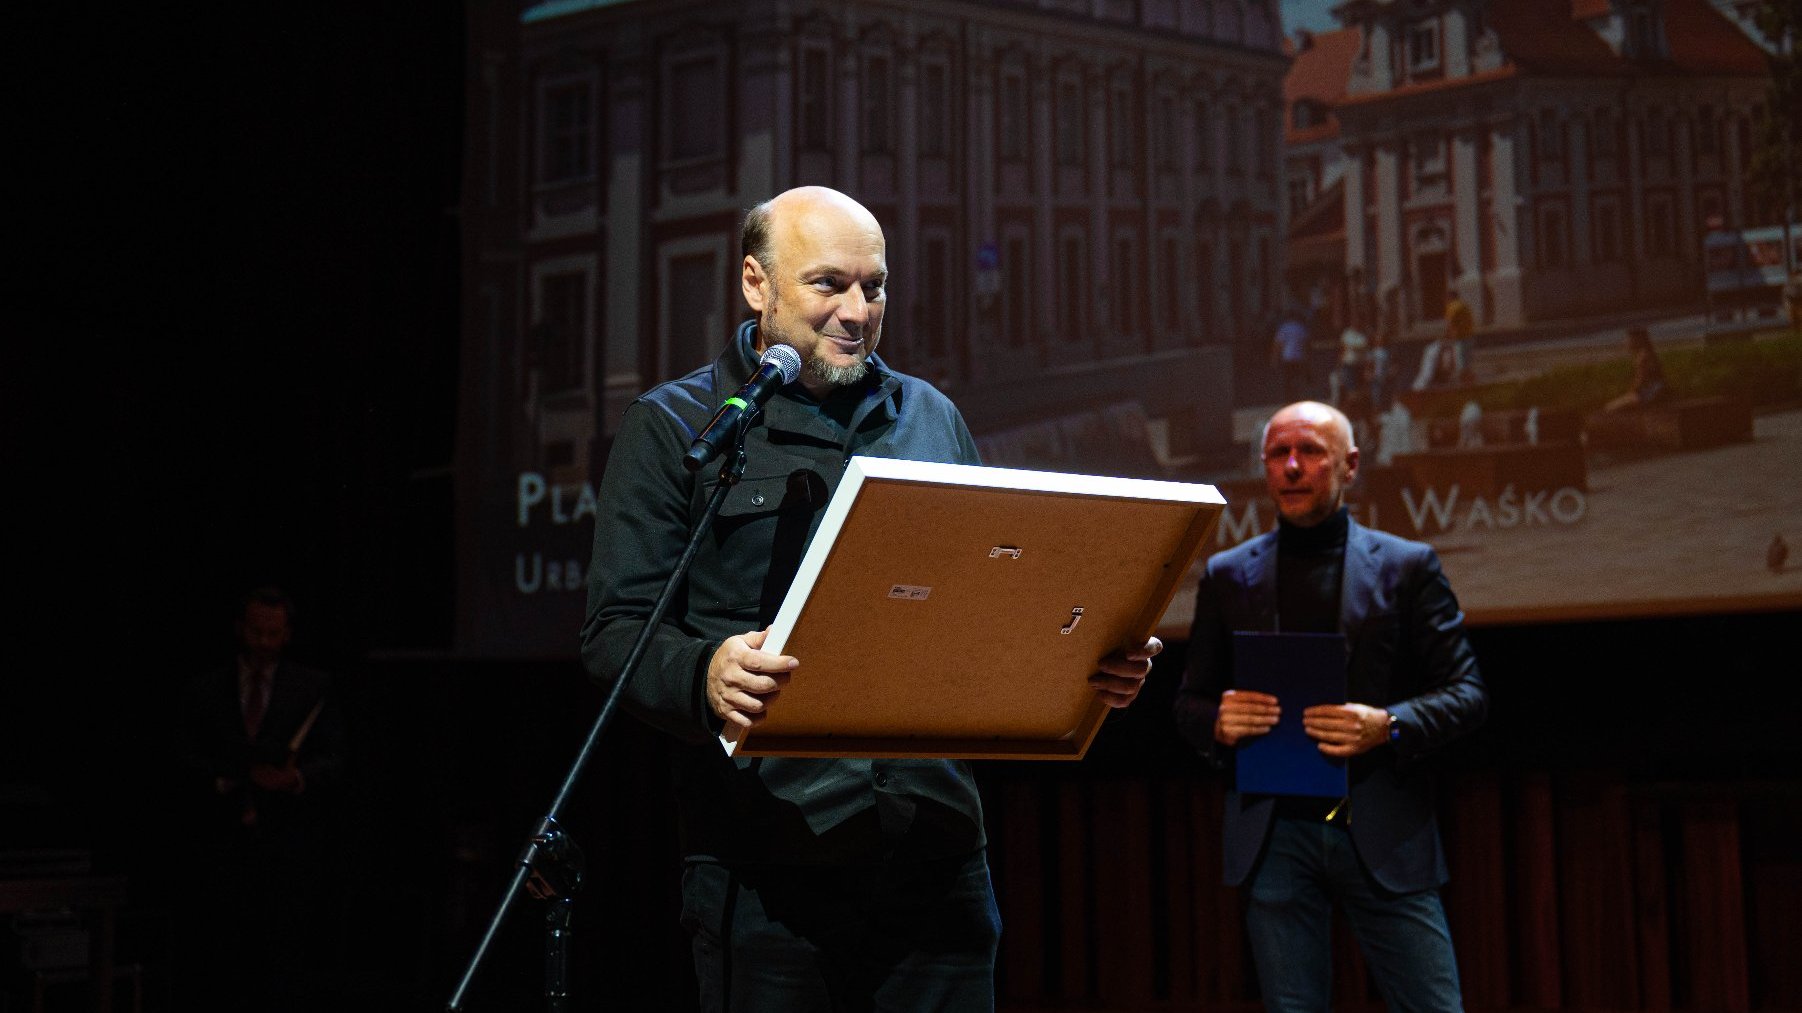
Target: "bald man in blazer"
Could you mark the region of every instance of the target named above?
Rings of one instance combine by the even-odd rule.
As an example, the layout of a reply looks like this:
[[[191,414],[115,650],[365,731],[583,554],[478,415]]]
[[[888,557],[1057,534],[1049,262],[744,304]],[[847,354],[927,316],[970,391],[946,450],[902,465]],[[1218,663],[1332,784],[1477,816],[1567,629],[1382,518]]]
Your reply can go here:
[[[1340,633],[1345,637],[1347,703],[1305,708],[1301,723],[1323,755],[1346,764],[1349,794],[1341,799],[1227,793],[1223,822],[1225,883],[1247,887],[1247,927],[1265,1001],[1272,1011],[1326,1010],[1330,1002],[1330,913],[1342,908],[1391,1010],[1461,1009],[1455,957],[1438,892],[1448,874],[1434,811],[1432,753],[1482,722],[1488,696],[1462,627],[1462,612],[1431,547],[1363,527],[1350,519],[1343,501],[1359,460],[1345,415],[1324,404],[1301,402],[1280,409],[1266,429],[1262,448],[1268,490],[1279,514],[1278,529],[1210,557],[1200,584],[1186,670],[1175,707],[1179,727],[1202,756],[1230,770],[1237,746],[1274,728],[1284,708],[1279,697],[1233,687],[1234,632]]]

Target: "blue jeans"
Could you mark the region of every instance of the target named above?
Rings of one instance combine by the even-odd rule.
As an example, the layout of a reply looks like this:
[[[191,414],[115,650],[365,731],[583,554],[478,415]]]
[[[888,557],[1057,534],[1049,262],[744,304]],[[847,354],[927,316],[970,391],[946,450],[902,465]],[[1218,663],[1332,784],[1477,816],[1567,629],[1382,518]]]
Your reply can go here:
[[[698,862],[689,864],[683,876],[683,924],[690,934],[703,1011],[793,1013],[890,1010],[989,1013],[995,1006],[994,973],[1000,921],[983,851],[972,855],[925,862],[899,862],[860,867],[732,867]]]
[[[1462,1010],[1459,979],[1447,922],[1437,890],[1398,894],[1382,889],[1364,871],[1345,828],[1323,821],[1280,816],[1274,819],[1264,854],[1251,874],[1247,926],[1265,1005],[1274,1013],[1316,1013],[1330,1009],[1331,974],[1331,908],[1337,903],[1344,912],[1388,1009],[1397,1013],[1448,1013]]]

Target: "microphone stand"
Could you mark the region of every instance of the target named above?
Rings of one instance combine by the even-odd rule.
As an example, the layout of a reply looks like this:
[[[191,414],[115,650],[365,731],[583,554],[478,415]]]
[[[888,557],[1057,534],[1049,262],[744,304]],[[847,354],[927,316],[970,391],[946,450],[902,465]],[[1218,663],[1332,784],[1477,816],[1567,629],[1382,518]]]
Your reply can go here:
[[[602,735],[617,710],[624,688],[628,685],[728,493],[742,478],[747,462],[745,441],[761,410],[755,404],[741,419],[732,449],[721,466],[719,482],[692,531],[686,547],[646,619],[645,624],[545,816],[519,856],[515,872],[447,1006],[448,1013],[461,1013],[467,992],[504,919],[523,888],[549,905],[545,927],[545,1008],[554,1013],[568,1010],[569,993],[567,979],[568,944],[574,897],[582,885],[585,867],[581,850],[557,822]]]

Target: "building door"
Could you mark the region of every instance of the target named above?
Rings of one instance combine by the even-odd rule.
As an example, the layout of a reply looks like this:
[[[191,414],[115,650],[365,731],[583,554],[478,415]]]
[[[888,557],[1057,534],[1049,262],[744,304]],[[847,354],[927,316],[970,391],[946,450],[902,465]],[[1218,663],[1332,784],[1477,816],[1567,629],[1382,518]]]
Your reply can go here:
[[[1420,295],[1420,320],[1443,320],[1447,298],[1447,256],[1444,251],[1418,254],[1416,265],[1417,290]]]

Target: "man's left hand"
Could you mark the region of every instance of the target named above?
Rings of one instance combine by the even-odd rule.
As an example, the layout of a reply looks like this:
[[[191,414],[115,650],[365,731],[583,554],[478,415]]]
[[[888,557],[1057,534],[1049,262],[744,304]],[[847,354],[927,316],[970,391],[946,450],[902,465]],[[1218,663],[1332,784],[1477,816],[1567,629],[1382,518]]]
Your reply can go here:
[[[1386,710],[1357,703],[1348,703],[1340,705],[1319,705],[1307,708],[1302,714],[1305,733],[1318,742],[1321,753],[1334,758],[1347,758],[1367,752],[1388,741],[1389,716]]]
[[[1116,651],[1100,661],[1099,670],[1088,679],[1103,702],[1114,709],[1127,707],[1137,698],[1152,667],[1152,660],[1162,649],[1163,645],[1157,637],[1151,637],[1139,648]]]

